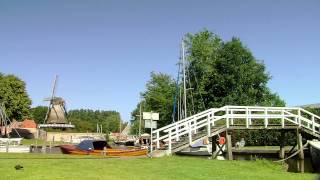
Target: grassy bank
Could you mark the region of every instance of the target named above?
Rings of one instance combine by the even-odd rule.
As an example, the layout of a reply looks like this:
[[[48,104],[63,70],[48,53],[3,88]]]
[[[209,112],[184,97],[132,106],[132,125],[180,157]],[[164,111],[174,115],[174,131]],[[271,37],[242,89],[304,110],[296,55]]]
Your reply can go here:
[[[101,159],[91,156],[48,155],[26,154],[8,154],[2,153],[0,156],[0,169],[1,179],[78,179],[130,179],[260,179],[311,179],[315,179],[317,175],[311,174],[304,174],[284,172],[281,166],[267,161],[224,161],[212,160],[188,157],[180,157],[148,158],[122,159],[114,158],[105,158]],[[17,163],[24,166],[24,170],[15,171],[14,167]]]

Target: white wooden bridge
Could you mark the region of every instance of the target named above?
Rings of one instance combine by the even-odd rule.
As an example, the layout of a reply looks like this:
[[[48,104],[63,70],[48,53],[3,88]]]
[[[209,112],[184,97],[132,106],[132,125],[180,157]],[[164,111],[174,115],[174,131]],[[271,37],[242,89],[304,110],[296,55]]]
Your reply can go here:
[[[156,145],[153,150],[160,150],[160,142],[165,142],[166,146],[165,147],[166,151],[170,154],[178,151],[205,137],[211,137],[227,130],[234,129],[298,129],[311,135],[317,138],[320,138],[320,117],[304,109],[296,107],[291,108],[287,107],[267,107],[245,106],[225,106],[220,108],[212,108],[166,126],[153,131],[151,136],[152,142]]]

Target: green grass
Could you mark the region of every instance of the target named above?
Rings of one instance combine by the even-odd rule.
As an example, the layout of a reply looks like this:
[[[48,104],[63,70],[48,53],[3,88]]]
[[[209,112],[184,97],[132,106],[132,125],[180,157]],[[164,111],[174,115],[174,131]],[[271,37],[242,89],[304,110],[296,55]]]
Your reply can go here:
[[[292,180],[297,179],[301,180],[306,179],[316,179],[316,174],[304,174],[284,172],[282,166],[271,162],[262,160],[258,161],[222,161],[188,157],[179,157],[175,156],[160,158],[130,158],[126,159],[110,158],[99,158],[92,156],[53,155],[31,154],[10,154],[0,153],[0,173],[1,179],[28,179],[32,180],[41,179],[41,180],[48,179],[74,179],[78,180],[85,179],[108,179],[112,180],[123,179],[127,180],[144,179],[148,180],[169,179],[230,179],[288,179]],[[24,165],[24,170],[15,170],[14,166],[18,164]]]
[[[22,139],[21,144],[24,145],[32,145],[30,144],[36,145],[36,144],[40,146],[44,144],[44,140],[38,139]],[[66,144],[66,143],[58,141],[54,141],[56,142],[52,142],[51,141],[52,145],[55,145]],[[49,145],[50,143],[50,142],[46,142],[46,145]]]

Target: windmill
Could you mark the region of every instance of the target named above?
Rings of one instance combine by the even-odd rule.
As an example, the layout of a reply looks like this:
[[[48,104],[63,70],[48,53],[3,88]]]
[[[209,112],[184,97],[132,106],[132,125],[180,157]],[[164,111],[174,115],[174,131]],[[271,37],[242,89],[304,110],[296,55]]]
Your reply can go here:
[[[73,126],[67,119],[67,112],[65,102],[63,98],[55,96],[56,89],[58,76],[56,74],[53,84],[52,93],[50,98],[45,98],[44,101],[49,101],[48,109],[44,120],[44,124],[40,124],[39,126],[40,128],[42,127],[61,128],[74,128],[74,124]]]

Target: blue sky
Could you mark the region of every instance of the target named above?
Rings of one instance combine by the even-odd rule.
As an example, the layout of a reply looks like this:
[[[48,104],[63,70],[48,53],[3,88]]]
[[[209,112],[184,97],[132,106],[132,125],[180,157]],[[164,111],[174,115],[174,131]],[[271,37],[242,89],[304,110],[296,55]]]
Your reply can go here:
[[[0,0],[0,72],[14,74],[18,76],[27,83],[27,91],[33,101],[33,106],[40,105],[48,105],[41,100],[50,95],[53,78],[55,74],[59,75],[57,94],[65,98],[69,109],[86,108],[120,111],[123,120],[130,120],[130,113],[135,107],[139,99],[139,92],[143,91],[152,71],[163,72],[176,76],[177,72],[176,64],[179,54],[179,43],[184,34],[189,32],[194,33],[206,28],[216,33],[225,40],[229,40],[234,36],[239,37],[247,47],[251,49],[256,58],[265,62],[268,71],[273,77],[269,84],[272,91],[277,92],[286,102],[290,106],[319,102],[320,83],[318,83],[320,63],[320,22],[320,1],[315,0],[301,1],[292,0],[256,1],[212,1],[173,1],[169,0],[155,1],[78,1],[32,1]]]

